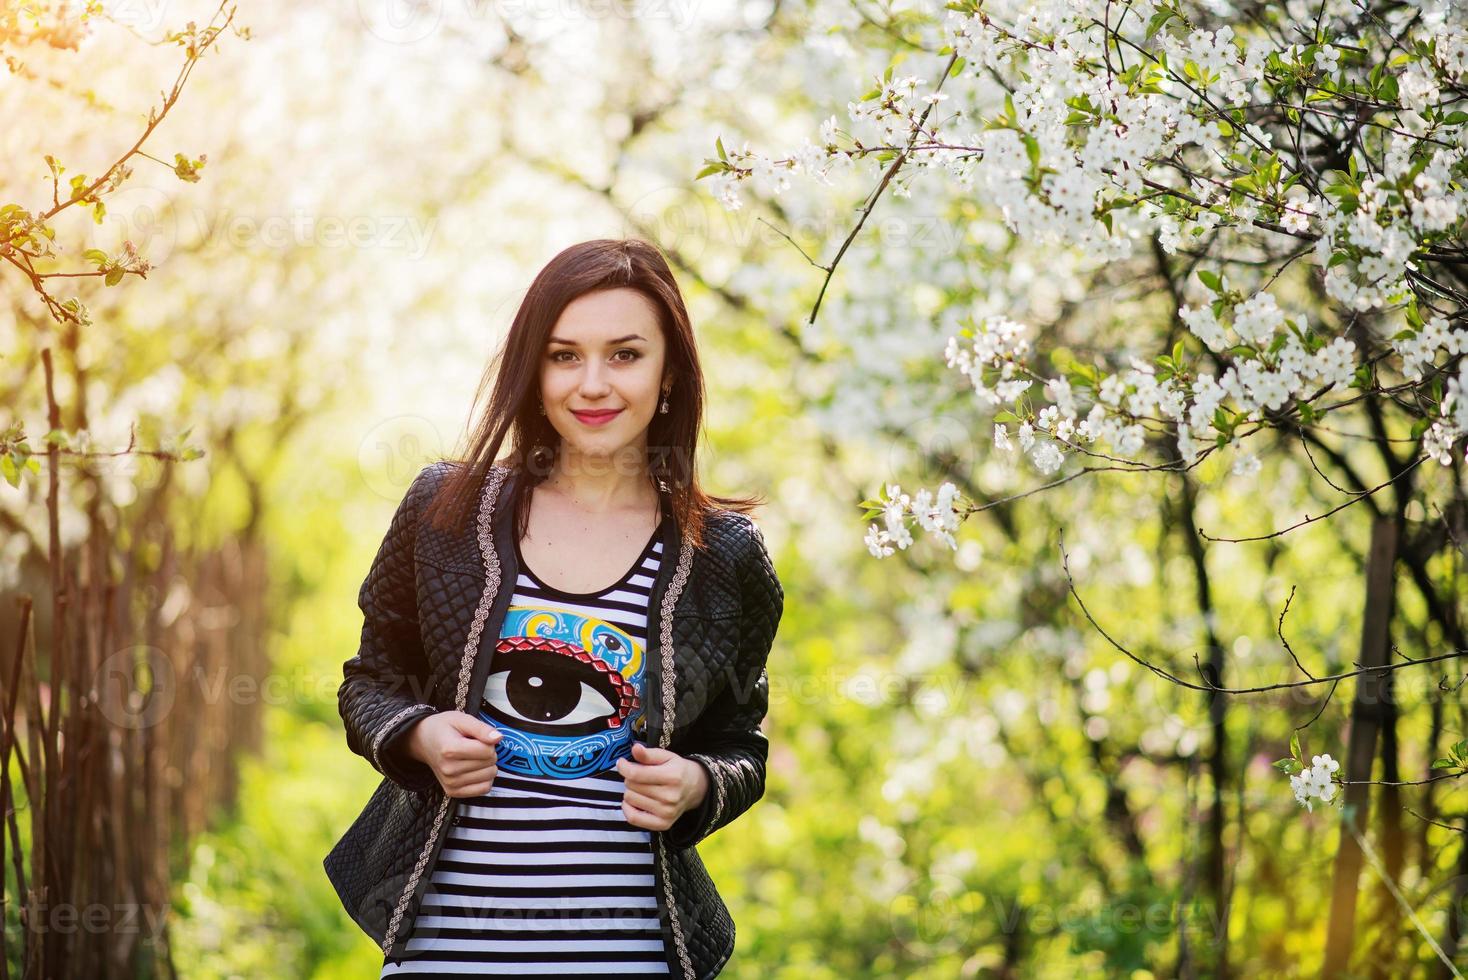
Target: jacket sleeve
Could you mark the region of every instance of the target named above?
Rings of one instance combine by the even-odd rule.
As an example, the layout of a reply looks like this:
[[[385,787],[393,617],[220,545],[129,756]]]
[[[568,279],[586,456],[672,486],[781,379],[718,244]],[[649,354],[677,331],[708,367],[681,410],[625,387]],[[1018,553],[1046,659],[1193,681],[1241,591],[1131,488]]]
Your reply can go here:
[[[768,708],[767,660],[783,613],[784,592],[758,526],[750,520],[746,547],[738,576],[741,598],[738,647],[734,668],[726,687],[710,702],[693,727],[685,756],[702,764],[709,777],[709,789],[700,805],[682,814],[664,834],[666,843],[675,850],[693,846],[749,809],[764,793],[768,740],[760,727]]]
[[[364,617],[357,654],[343,664],[344,679],[338,690],[338,704],[350,750],[368,760],[381,774],[409,790],[422,791],[438,784],[432,768],[406,754],[401,737],[418,721],[439,710],[426,702],[428,669],[418,623],[414,550],[417,523],[434,485],[431,466],[419,472],[396,511],[357,597]]]

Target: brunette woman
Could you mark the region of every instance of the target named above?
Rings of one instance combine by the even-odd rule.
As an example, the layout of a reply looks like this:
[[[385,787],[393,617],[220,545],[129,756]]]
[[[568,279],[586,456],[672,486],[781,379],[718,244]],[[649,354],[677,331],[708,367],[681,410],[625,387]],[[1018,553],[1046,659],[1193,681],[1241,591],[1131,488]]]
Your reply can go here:
[[[461,459],[432,464],[419,473],[401,504],[358,598],[365,616],[361,649],[346,665],[339,698],[349,746],[385,776],[363,813],[325,863],[350,914],[385,950],[382,976],[539,975],[712,977],[723,968],[734,948],[733,922],[694,846],[745,811],[764,793],[768,656],[783,610],[783,592],[758,526],[746,513],[760,500],[709,496],[694,475],[705,387],[688,314],[669,267],[657,248],[638,240],[596,240],[566,248],[537,275],[481,388],[493,393]]]

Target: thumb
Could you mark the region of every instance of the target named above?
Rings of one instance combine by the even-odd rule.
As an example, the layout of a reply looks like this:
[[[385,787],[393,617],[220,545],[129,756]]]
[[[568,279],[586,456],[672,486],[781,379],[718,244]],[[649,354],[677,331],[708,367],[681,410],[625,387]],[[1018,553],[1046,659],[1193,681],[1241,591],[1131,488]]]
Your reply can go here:
[[[502,738],[502,733],[496,728],[481,719],[460,711],[453,718],[454,728],[463,735],[479,740],[492,745]]]
[[[633,757],[640,763],[647,764],[658,764],[672,759],[675,754],[668,750],[651,746],[639,741],[633,741],[632,746]]]

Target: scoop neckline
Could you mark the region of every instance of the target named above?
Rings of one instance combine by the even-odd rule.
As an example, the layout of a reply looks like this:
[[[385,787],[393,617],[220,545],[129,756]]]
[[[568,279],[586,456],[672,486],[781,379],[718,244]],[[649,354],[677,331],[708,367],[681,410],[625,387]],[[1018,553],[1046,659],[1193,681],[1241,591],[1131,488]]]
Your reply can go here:
[[[573,592],[555,587],[546,582],[532,570],[524,558],[519,537],[514,535],[514,547],[519,572],[526,575],[541,589],[554,595],[576,599],[589,599],[600,598],[621,588],[640,570],[649,555],[653,553],[655,544],[660,541],[666,519],[665,515],[658,523],[632,564],[615,582],[604,588],[589,592]]]

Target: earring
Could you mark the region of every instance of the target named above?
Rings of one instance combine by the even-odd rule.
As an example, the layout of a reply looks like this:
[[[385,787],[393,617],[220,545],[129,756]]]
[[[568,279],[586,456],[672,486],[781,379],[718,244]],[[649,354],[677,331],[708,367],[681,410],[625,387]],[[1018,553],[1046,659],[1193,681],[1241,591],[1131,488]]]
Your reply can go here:
[[[539,414],[543,416],[547,415],[543,401],[539,405]]]
[[[654,481],[660,491],[668,492],[670,488],[668,478],[668,447],[660,447],[654,454],[654,460],[650,470]]]
[[[538,476],[544,477],[548,474],[554,460],[554,453],[551,447],[541,444],[537,444],[532,449],[530,455],[531,472]]]
[[[669,393],[665,391],[663,400],[659,408],[659,412],[665,414],[669,411],[669,407],[667,399]]]

